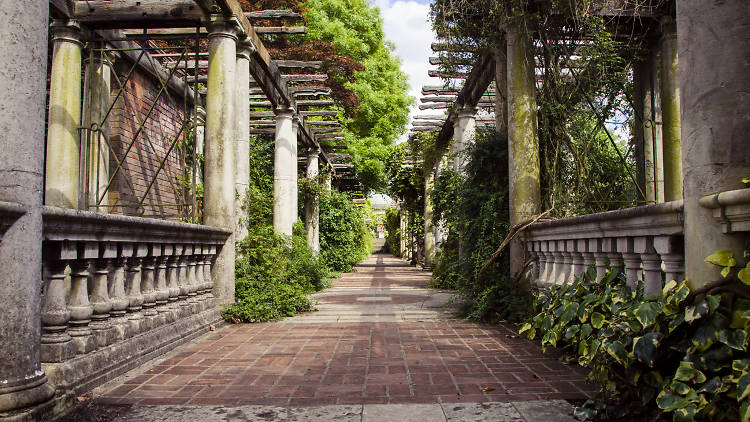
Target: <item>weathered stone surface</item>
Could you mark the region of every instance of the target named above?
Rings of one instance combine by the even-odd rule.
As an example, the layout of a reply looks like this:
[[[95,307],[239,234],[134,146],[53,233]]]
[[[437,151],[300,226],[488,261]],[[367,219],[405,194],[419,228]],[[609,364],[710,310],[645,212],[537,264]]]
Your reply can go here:
[[[288,108],[283,110],[277,110],[274,161],[274,189],[273,222],[274,229],[280,234],[291,236],[293,225],[297,218],[297,133],[292,110]]]
[[[413,422],[436,421],[445,421],[445,416],[439,403],[433,404],[395,404],[381,405],[375,404],[365,405],[362,414],[362,422]]]

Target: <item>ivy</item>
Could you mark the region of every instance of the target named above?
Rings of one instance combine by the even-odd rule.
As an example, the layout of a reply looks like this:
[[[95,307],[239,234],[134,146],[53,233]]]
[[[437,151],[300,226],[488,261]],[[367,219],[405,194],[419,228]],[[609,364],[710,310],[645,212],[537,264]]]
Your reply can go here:
[[[601,280],[595,281],[595,271],[593,267],[571,284],[537,292],[534,313],[518,330],[532,338],[541,338],[542,348],[557,347],[575,356],[579,364],[589,368],[589,378],[600,385],[601,393],[597,400],[591,400],[576,412],[580,417],[604,420],[623,417],[637,408],[634,403],[659,409],[676,421],[705,420],[717,421],[750,420],[750,356],[748,352],[748,331],[750,327],[750,292],[738,279],[726,279],[709,284],[702,292],[690,292],[686,282],[669,281],[659,295],[644,297],[642,289],[627,286],[624,275],[617,270],[610,270]],[[731,262],[727,254],[722,253],[711,259],[725,265]]]

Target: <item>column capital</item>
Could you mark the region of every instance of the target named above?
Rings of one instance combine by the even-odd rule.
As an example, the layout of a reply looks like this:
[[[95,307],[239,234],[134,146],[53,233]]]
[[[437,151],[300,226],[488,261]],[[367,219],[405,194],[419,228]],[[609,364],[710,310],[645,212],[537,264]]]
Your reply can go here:
[[[210,39],[216,37],[223,37],[230,38],[237,42],[238,39],[238,35],[241,31],[241,26],[238,20],[234,17],[227,18],[221,15],[211,15],[206,25],[209,32],[208,37]]]
[[[196,106],[194,112],[196,113],[197,121],[198,126],[205,126],[206,112],[205,108],[200,106]]]
[[[274,112],[277,117],[281,117],[290,118],[294,117],[294,113],[295,111],[292,107],[284,106],[280,106],[276,108],[275,107]]]
[[[237,58],[244,58],[250,60],[252,54],[256,52],[257,48],[250,38],[243,36],[238,39],[237,46]]]
[[[457,116],[459,118],[476,118],[477,108],[468,106],[464,106],[458,111]]]
[[[53,43],[62,42],[69,42],[77,45],[82,48],[83,46],[83,33],[80,25],[76,20],[58,19],[54,19],[50,28],[51,36]]]

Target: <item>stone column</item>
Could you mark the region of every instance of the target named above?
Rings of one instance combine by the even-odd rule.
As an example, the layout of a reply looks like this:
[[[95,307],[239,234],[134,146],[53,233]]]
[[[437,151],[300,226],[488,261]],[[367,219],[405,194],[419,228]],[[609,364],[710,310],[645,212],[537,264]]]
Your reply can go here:
[[[468,146],[474,142],[476,134],[476,109],[471,107],[463,107],[458,113],[454,126],[454,140],[453,144],[454,162],[454,171],[465,175],[465,166],[466,158],[465,151]]]
[[[644,115],[644,97],[646,87],[651,85],[648,82],[648,75],[642,62],[638,62],[633,64],[633,110],[634,114],[633,121],[633,125],[631,129],[631,141],[633,148],[635,160],[635,174],[637,185],[636,192],[638,206],[646,204],[645,169],[644,133],[645,121],[649,118]]]
[[[320,251],[319,230],[319,197],[316,190],[312,196],[308,198],[305,207],[305,224],[307,239],[307,245],[313,250],[316,255]],[[307,171],[306,176],[309,181],[317,182],[319,170],[319,158],[320,150],[317,149],[308,151],[307,160]]]
[[[324,174],[324,189],[329,192],[332,190],[333,169],[329,168],[328,168]]]
[[[640,78],[642,98],[643,126],[643,154],[644,178],[646,202],[651,203],[664,202],[663,177],[663,153],[662,142],[660,88],[658,76],[657,52],[652,47],[646,60],[640,64]]]
[[[507,91],[507,42],[504,36],[498,41],[494,51],[495,59],[495,84],[496,88],[495,103],[495,119],[497,132],[503,135],[507,136],[508,130],[508,114]]]
[[[235,23],[213,16],[209,26],[209,69],[206,105],[205,152],[204,187],[205,196],[204,205],[204,221],[206,225],[220,227],[231,231],[235,231],[235,172],[234,145],[236,129],[234,107],[237,32]],[[217,255],[216,260],[212,268],[212,276],[214,281],[213,292],[219,305],[234,302],[234,284],[235,236],[233,232]]]
[[[406,239],[407,235],[408,225],[406,212],[403,208],[403,204],[399,204],[399,225],[400,223],[399,238],[400,242],[399,247],[399,253],[401,258],[407,258],[408,255],[407,250],[407,243]]]
[[[0,412],[16,410],[47,401],[54,393],[54,388],[49,384],[40,364],[40,334],[42,243],[42,216],[44,144],[48,16],[48,2],[40,0],[26,1],[21,8],[14,2],[3,0],[0,4],[6,12],[0,15],[0,39],[4,40],[4,57],[0,64],[0,91],[3,95],[0,118],[0,143],[4,150],[0,157],[0,172],[4,181],[0,184],[0,200],[19,204],[24,211],[5,231],[0,241],[0,266],[3,272],[3,280],[0,284],[0,303],[4,311],[0,313],[0,341],[3,357],[0,361]]]
[[[660,73],[660,83],[662,122],[663,167],[664,179],[664,201],[670,201],[682,199],[682,166],[681,143],[680,103],[676,24],[672,18],[663,18],[662,23],[662,37],[660,43],[660,51],[661,61],[659,69]]]
[[[109,126],[105,118],[110,105],[110,97],[112,64],[106,52],[95,51],[90,59],[86,59],[86,79],[84,85],[87,90],[84,94],[84,126],[90,128],[88,139],[82,139],[82,142],[89,142],[83,150],[87,156],[82,158],[87,164],[87,176],[86,208],[99,212],[109,212],[108,194],[105,190],[109,181],[110,148],[108,143],[109,137]],[[102,44],[97,47],[104,47]],[[85,196],[81,195],[80,200]]]
[[[704,262],[705,257],[718,250],[725,249],[733,251],[738,261],[742,262],[744,242],[741,235],[733,234],[724,235],[719,224],[713,219],[711,210],[701,207],[698,202],[701,196],[744,187],[741,179],[750,176],[750,155],[748,151],[748,134],[750,130],[750,77],[750,42],[750,16],[747,12],[747,0],[728,0],[721,2],[707,2],[703,0],[681,0],[677,8],[677,26],[680,66],[679,72],[681,109],[686,275],[692,289],[719,278],[718,269]]]
[[[196,117],[195,140],[195,152],[205,157],[205,128],[206,112],[204,108],[197,105],[195,109]],[[205,167],[198,162],[196,170],[196,183],[202,184],[204,180],[203,173]]]
[[[434,174],[432,170],[426,168],[425,175],[424,213],[424,267],[432,267],[435,263],[435,236],[432,225],[433,205],[430,198],[430,194],[434,187]]]
[[[76,22],[71,21],[55,20],[51,28],[53,47],[53,55],[50,79],[50,86],[47,145],[45,192],[45,204],[67,208],[79,208],[79,168],[80,142],[79,127],[81,123],[81,74],[82,46],[80,27]]]
[[[236,64],[236,83],[235,100],[236,126],[235,179],[235,216],[236,225],[235,240],[239,242],[247,236],[248,230],[244,213],[242,207],[249,184],[249,144],[250,140],[249,123],[250,118],[249,103],[250,68],[250,57],[254,49],[252,43],[248,40],[244,40],[237,45]]]
[[[508,127],[509,177],[509,196],[510,222],[512,226],[539,213],[541,208],[540,189],[540,165],[538,141],[536,93],[534,67],[534,59],[528,34],[523,26],[510,25],[507,30],[507,65]],[[511,242],[510,261],[511,273],[519,272],[523,264],[524,251],[519,239]]]
[[[448,230],[443,219],[438,224],[433,227],[435,247],[440,249],[446,241],[448,237]],[[436,162],[435,173],[435,179],[437,179],[442,173],[444,169],[448,167],[448,160],[446,154],[442,154]],[[462,250],[460,244],[458,249]]]
[[[284,235],[291,236],[297,212],[297,134],[294,122],[294,111],[290,108],[276,110],[276,129],[274,163],[274,198],[273,223],[275,231]]]

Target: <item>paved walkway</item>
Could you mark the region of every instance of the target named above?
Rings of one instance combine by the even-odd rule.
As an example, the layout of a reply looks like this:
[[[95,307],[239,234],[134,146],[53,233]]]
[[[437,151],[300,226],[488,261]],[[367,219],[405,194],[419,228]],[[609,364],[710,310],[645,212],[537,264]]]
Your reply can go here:
[[[536,344],[516,336],[510,327],[484,325],[453,319],[452,294],[425,288],[431,274],[407,265],[390,255],[374,254],[357,268],[334,282],[333,287],[315,295],[319,311],[272,323],[228,325],[174,350],[170,355],[150,363],[96,390],[97,403],[134,405],[116,420],[380,420],[410,421],[410,415],[423,422],[435,420],[498,420],[567,421],[572,408],[564,399],[583,399],[593,388],[584,381],[583,371],[542,354]]]

